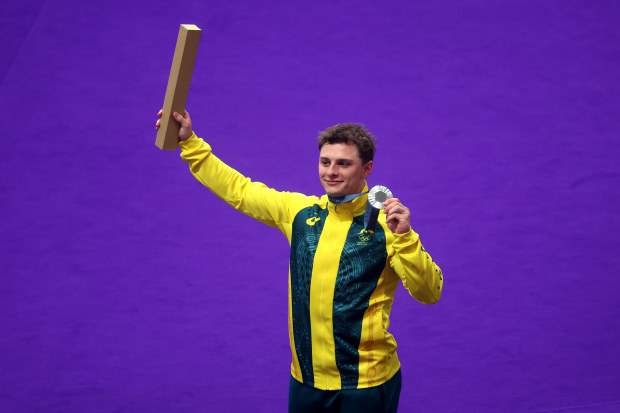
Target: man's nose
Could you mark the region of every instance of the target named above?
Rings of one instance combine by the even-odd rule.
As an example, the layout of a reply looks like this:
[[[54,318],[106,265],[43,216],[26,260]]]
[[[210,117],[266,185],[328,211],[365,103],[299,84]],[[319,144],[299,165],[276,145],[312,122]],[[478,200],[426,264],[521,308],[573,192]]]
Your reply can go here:
[[[328,174],[331,175],[336,175],[338,174],[338,170],[336,165],[332,164],[328,167]]]

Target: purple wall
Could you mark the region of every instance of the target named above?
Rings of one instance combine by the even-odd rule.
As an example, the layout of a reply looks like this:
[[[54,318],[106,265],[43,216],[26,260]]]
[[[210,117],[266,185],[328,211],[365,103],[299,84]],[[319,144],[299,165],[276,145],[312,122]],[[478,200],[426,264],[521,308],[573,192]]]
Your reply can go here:
[[[286,411],[290,360],[287,327],[287,242],[279,232],[255,222],[224,205],[192,177],[178,155],[155,148],[155,113],[162,104],[179,23],[194,23],[203,29],[188,105],[197,133],[211,143],[216,154],[240,171],[275,188],[318,194],[316,135],[328,126],[345,121],[363,122],[379,139],[372,184],[385,184],[412,209],[414,227],[445,274],[445,292],[438,306],[422,306],[399,289],[393,311],[391,330],[397,338],[404,377],[401,412],[619,412],[620,354],[616,343],[620,337],[620,195],[620,4],[615,1],[395,1],[387,2],[331,1],[193,2],[28,0],[0,4],[0,106],[3,115],[0,185],[0,412],[275,412]]]

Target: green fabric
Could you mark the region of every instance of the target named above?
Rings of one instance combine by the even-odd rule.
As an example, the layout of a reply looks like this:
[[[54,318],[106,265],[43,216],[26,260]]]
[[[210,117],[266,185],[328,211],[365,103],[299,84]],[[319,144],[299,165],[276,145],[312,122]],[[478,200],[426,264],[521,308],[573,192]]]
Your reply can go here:
[[[312,357],[311,318],[310,317],[310,291],[313,262],[319,239],[328,213],[327,209],[322,209],[317,204],[310,207],[304,208],[294,218],[291,242],[290,264],[291,286],[291,298],[294,342],[304,384],[314,385],[314,375]],[[308,225],[308,221],[312,221],[314,225]]]
[[[341,377],[341,387],[345,389],[353,389],[358,386],[359,374],[359,350],[364,314],[368,307],[370,298],[377,285],[378,281],[387,259],[387,254],[385,246],[385,234],[381,227],[374,233],[367,232],[363,225],[363,214],[354,218],[349,230],[345,244],[342,251],[339,269],[334,290],[333,323],[336,361]]]

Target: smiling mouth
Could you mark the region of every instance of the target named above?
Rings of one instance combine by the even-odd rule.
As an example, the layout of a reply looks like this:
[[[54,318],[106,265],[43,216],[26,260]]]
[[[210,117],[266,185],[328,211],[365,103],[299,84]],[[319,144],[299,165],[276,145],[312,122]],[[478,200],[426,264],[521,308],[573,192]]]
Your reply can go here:
[[[342,183],[342,181],[336,181],[326,180],[325,182],[329,185],[336,185],[340,183]]]

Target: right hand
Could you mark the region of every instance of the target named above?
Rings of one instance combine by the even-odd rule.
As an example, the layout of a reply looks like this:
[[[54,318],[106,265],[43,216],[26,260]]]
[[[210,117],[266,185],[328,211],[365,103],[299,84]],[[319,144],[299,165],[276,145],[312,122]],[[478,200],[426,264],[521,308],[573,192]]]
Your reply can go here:
[[[188,112],[186,110],[184,116],[181,116],[178,112],[173,112],[173,117],[174,119],[180,127],[178,139],[181,141],[188,139],[192,134],[192,124],[191,119]],[[156,123],[156,130],[159,130],[161,123],[161,119],[158,119]],[[161,118],[163,112],[160,108],[160,110],[156,115]]]

